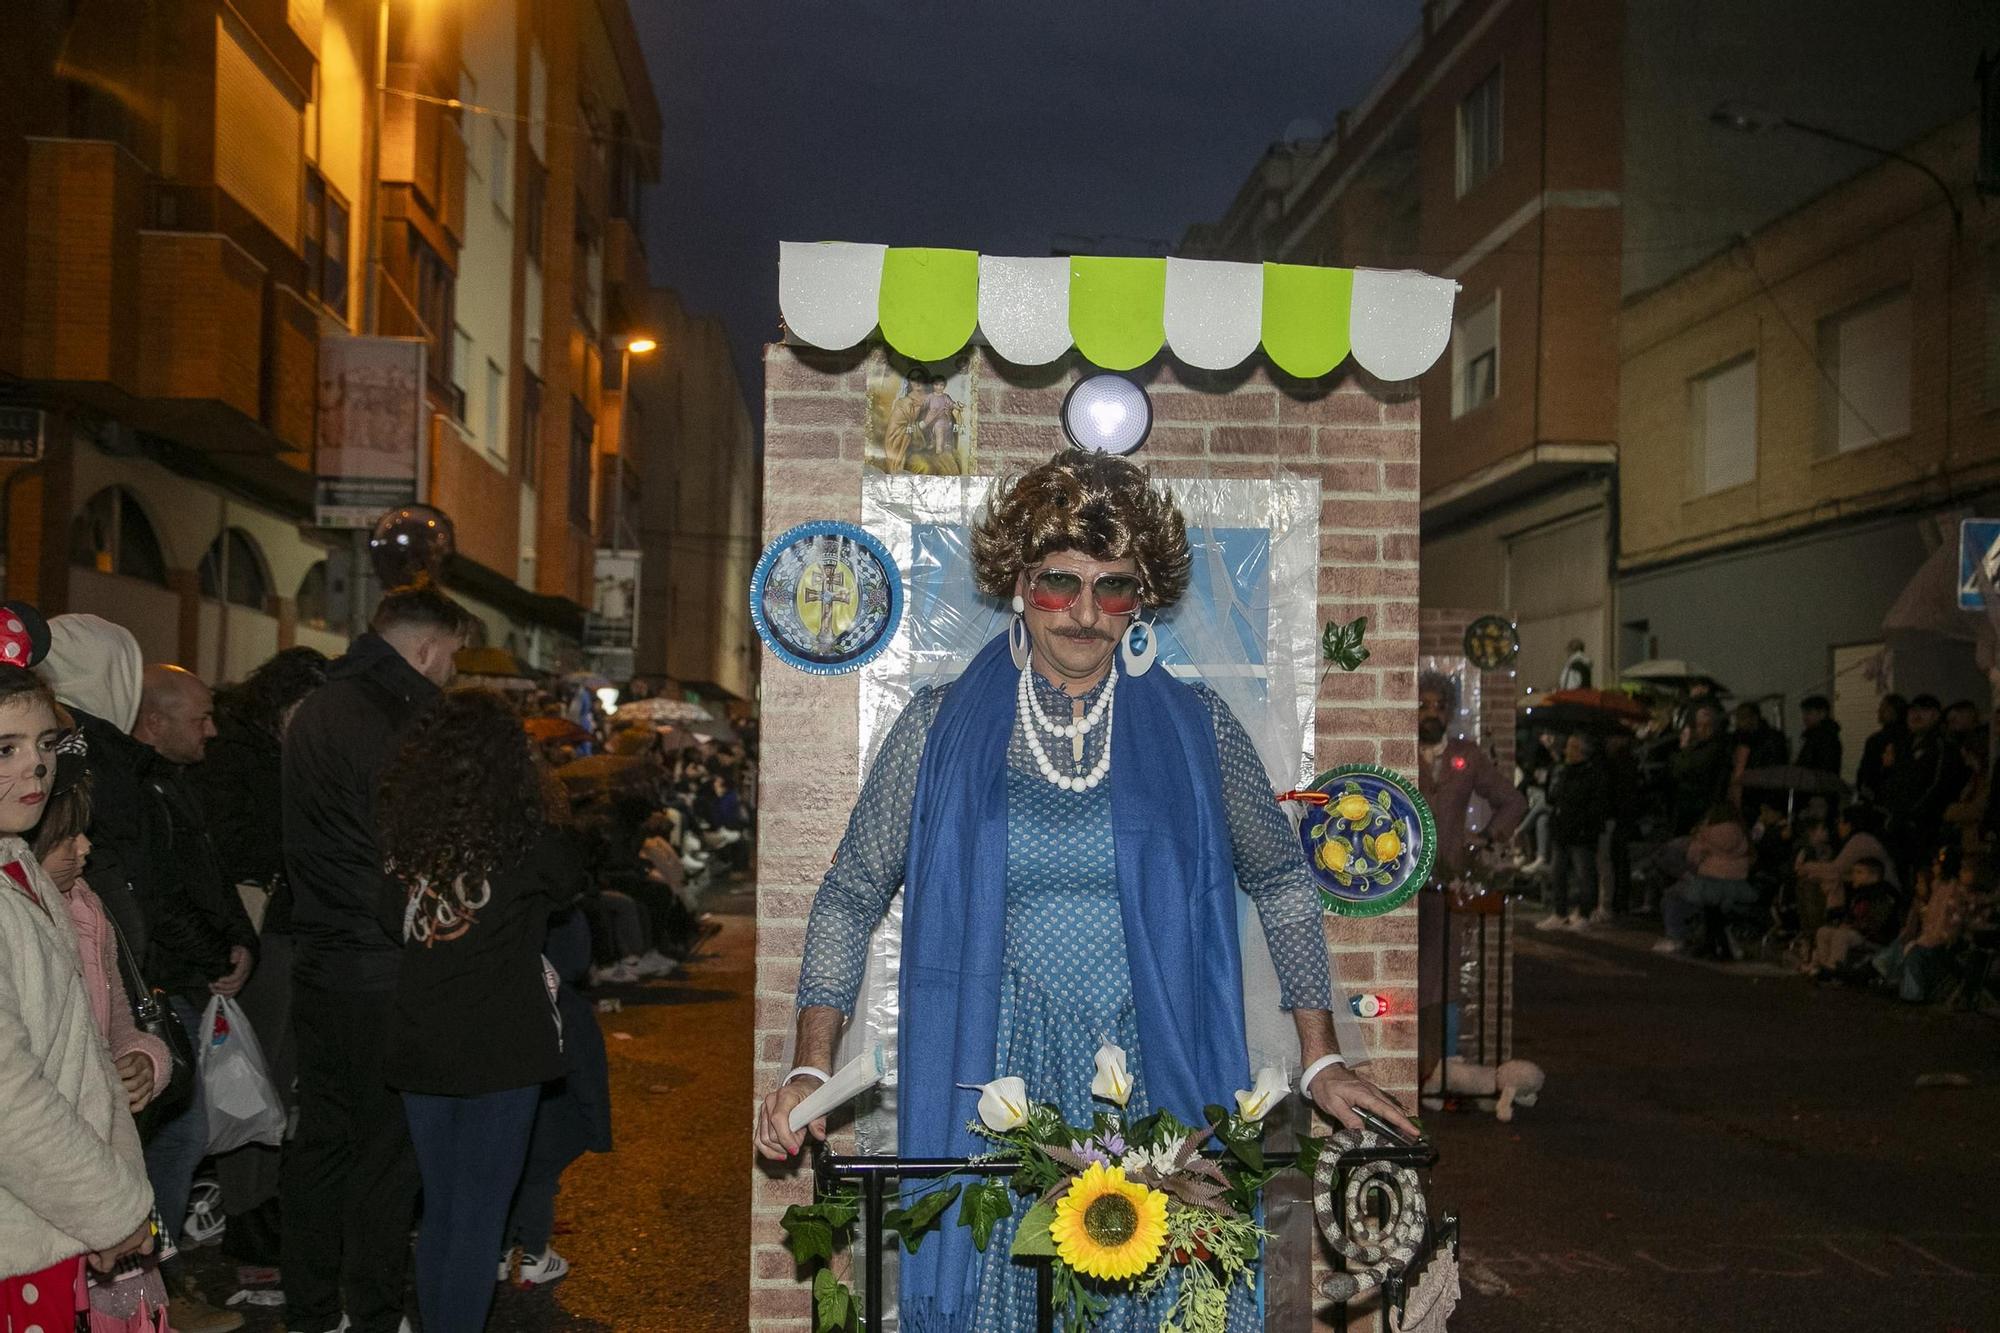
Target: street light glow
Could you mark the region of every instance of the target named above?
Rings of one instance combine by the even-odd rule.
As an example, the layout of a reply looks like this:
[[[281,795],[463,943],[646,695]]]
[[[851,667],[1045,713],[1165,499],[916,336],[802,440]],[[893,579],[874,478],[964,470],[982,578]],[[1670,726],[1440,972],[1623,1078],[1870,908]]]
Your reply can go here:
[[[633,355],[644,355],[655,350],[658,345],[656,340],[649,337],[641,336],[632,338],[626,345],[626,350]]]

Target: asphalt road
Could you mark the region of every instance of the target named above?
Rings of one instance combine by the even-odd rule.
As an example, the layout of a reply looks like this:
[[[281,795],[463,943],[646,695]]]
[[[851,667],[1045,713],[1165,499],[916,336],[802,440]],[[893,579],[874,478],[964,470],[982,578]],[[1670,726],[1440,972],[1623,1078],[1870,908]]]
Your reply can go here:
[[[1542,1064],[1548,1081],[1539,1103],[1504,1125],[1476,1111],[1426,1117],[1442,1156],[1433,1181],[1433,1204],[1462,1214],[1465,1295],[1451,1327],[1481,1333],[1576,1330],[2000,1330],[2000,1019],[1909,1007],[1871,994],[1817,985],[1765,968],[1700,963],[1648,953],[1653,936],[1620,931],[1584,935],[1523,933],[1517,961],[1518,1054]],[[1963,1074],[1969,1088],[1918,1088],[1921,1075]]]

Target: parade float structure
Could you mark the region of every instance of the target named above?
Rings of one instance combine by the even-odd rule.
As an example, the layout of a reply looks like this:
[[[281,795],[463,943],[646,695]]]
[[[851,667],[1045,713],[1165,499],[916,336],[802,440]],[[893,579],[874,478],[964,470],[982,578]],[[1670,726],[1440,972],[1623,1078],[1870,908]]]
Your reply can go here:
[[[1065,444],[1060,417],[1076,384],[1102,371],[1119,372],[1143,389],[1152,421],[1133,459],[1171,486],[1189,515],[1198,571],[1187,625],[1166,624],[1168,669],[1201,672],[1246,723],[1279,793],[1337,765],[1364,764],[1410,773],[1416,764],[1420,416],[1414,379],[1437,359],[1449,338],[1455,283],[1426,275],[1288,265],[1087,256],[1011,259],[960,251],[847,244],[786,244],[779,283],[785,340],[766,348],[764,538],[769,543],[819,523],[860,530],[885,553],[901,586],[895,616],[878,643],[832,645],[824,619],[860,605],[862,589],[822,583],[801,630],[829,653],[801,658],[765,636],[754,1082],[761,1094],[785,1070],[792,1005],[811,900],[843,830],[873,749],[915,683],[953,669],[1003,623],[1001,606],[980,604],[964,567],[961,535],[993,479],[1036,466]],[[1416,1012],[1419,936],[1414,901],[1386,911],[1326,917],[1326,938],[1344,987],[1371,1013],[1354,1028],[1375,1081],[1414,1105],[1419,1047]],[[793,1331],[812,1327],[812,1295],[784,1244],[783,1210],[812,1198],[812,1173],[759,1168],[752,1183],[751,1327]],[[1322,627],[1365,618],[1367,659],[1346,670],[1321,656]],[[881,1019],[868,1012],[894,950],[878,938],[847,1046]],[[1323,1325],[1365,1326],[1366,1313],[1297,1295]],[[1319,1290],[1331,1263],[1294,1228],[1287,1248],[1312,1251],[1310,1290]],[[844,1151],[857,1146],[853,1125],[835,1129]]]

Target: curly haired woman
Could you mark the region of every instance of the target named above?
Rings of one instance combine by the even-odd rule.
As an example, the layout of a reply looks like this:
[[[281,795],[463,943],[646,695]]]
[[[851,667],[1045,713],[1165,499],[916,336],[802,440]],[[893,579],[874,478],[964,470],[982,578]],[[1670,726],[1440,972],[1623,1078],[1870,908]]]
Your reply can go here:
[[[997,492],[973,534],[973,559],[981,591],[1012,604],[1016,620],[950,685],[918,692],[886,738],[810,915],[798,992],[797,1067],[764,1100],[756,1141],[767,1158],[791,1157],[803,1144],[788,1118],[826,1069],[861,982],[867,937],[899,887],[904,890],[898,1114],[901,1154],[964,1158],[982,1150],[969,1131],[979,1085],[1003,1075],[1024,1078],[1030,1099],[1056,1104],[1071,1123],[1090,1124],[1094,1051],[1105,1037],[1125,1049],[1134,1084],[1130,1114],[1161,1108],[1200,1124],[1204,1107],[1249,1084],[1235,891],[1254,899],[1299,1037],[1303,1084],[1317,1106],[1352,1126],[1359,1106],[1409,1127],[1394,1101],[1339,1062],[1330,1011],[1333,995],[1317,897],[1301,852],[1245,731],[1216,694],[1155,669],[1154,615],[1171,608],[1187,589],[1192,559],[1181,512],[1137,467],[1118,459],[1066,451]],[[924,1333],[996,1333],[1035,1326],[1033,1272],[1007,1256],[1025,1202],[977,1255],[966,1228],[949,1224],[901,1263],[901,1326]],[[1178,1294],[1172,1282],[1150,1297],[1119,1299],[1100,1329],[1157,1329]],[[1238,1287],[1228,1327],[1254,1327],[1257,1312]]]
[[[485,1326],[511,1198],[522,1174],[541,1085],[564,1073],[562,1027],[555,1004],[556,979],[541,955],[551,912],[573,900],[579,887],[578,864],[550,819],[545,787],[519,719],[492,692],[468,691],[448,695],[415,724],[382,778],[377,819],[388,872],[405,888],[400,930],[405,943],[384,1075],[401,1092],[423,1182],[424,1203],[416,1250],[418,1298],[426,1333],[476,1333]]]

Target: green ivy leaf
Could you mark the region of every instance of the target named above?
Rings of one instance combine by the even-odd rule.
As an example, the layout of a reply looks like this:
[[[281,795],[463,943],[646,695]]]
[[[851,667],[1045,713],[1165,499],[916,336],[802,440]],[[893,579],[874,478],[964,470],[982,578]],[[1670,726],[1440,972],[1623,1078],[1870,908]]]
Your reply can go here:
[[[850,1288],[836,1277],[830,1268],[821,1268],[815,1276],[812,1287],[815,1312],[814,1325],[815,1333],[845,1333],[852,1326],[854,1313],[853,1293]]]
[[[1369,650],[1362,645],[1367,626],[1367,619],[1364,614],[1345,624],[1329,621],[1323,630],[1322,649],[1324,658],[1330,663],[1350,672],[1359,668],[1370,656]]]
[[[1050,1232],[1050,1226],[1055,1217],[1054,1206],[1039,1201],[1027,1212],[1017,1230],[1009,1256],[1017,1258],[1053,1257],[1058,1253]]]
[[[946,1188],[928,1193],[908,1208],[890,1208],[883,1217],[884,1225],[898,1235],[904,1248],[912,1254],[918,1252],[923,1236],[936,1227],[942,1213],[960,1194],[962,1185],[954,1184]]]
[[[1011,1197],[1005,1183],[997,1178],[988,1178],[971,1183],[965,1188],[959,1212],[959,1225],[971,1228],[975,1250],[984,1254],[996,1224],[1011,1213]]]
[[[820,1205],[792,1205],[781,1218],[781,1225],[786,1234],[786,1245],[799,1267],[806,1267],[817,1261],[830,1260],[833,1252],[834,1230],[824,1217]]]
[[[1313,1176],[1326,1141],[1324,1138],[1308,1135],[1301,1138],[1296,1156],[1295,1166],[1298,1171],[1309,1178]]]

